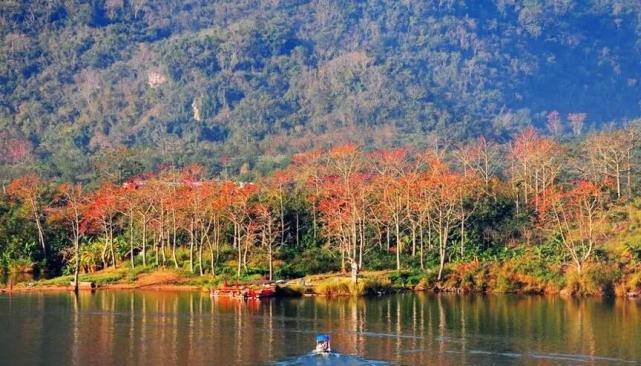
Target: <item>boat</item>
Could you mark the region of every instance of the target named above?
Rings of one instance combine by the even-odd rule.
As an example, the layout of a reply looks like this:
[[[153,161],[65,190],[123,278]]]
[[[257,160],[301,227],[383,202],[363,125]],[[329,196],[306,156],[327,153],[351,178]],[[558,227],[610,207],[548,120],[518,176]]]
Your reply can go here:
[[[251,285],[239,285],[241,284],[230,285],[229,286],[225,280],[224,285],[211,291],[211,296],[216,297],[228,297],[249,300],[255,300],[273,297],[276,293],[276,286],[271,283],[267,283]]]
[[[321,334],[316,337],[316,346],[313,352],[315,353],[322,354],[327,354],[331,352],[331,344],[329,335],[325,334]]]

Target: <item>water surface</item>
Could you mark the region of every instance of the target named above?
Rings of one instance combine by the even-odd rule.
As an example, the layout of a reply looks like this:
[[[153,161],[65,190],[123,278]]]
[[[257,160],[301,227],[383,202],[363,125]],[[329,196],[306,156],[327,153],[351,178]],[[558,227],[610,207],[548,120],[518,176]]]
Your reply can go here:
[[[146,291],[100,291],[96,293],[81,293],[77,298],[71,293],[44,293],[0,295],[0,365],[244,365],[267,364],[294,365],[349,364],[461,365],[636,365],[641,358],[641,304],[632,301],[589,299],[576,300],[542,297],[405,294],[365,299],[298,298],[251,302],[210,298],[207,294]],[[328,360],[309,355],[316,333],[329,333],[338,358]]]

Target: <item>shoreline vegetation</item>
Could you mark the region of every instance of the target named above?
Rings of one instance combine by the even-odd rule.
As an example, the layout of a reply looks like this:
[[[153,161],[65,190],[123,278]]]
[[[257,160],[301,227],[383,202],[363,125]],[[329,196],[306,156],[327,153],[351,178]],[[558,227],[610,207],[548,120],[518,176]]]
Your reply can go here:
[[[276,297],[322,296],[329,297],[360,296],[380,296],[407,291],[439,293],[474,294],[557,295],[563,297],[580,296],[641,298],[641,293],[638,289],[641,282],[641,270],[623,278],[604,277],[606,268],[591,268],[583,278],[572,272],[558,284],[540,277],[515,272],[503,264],[471,262],[448,266],[448,276],[438,283],[430,272],[384,270],[386,271],[367,271],[360,273],[356,283],[350,275],[343,273],[329,273],[313,275],[289,280],[271,281],[276,287]],[[257,277],[236,281],[211,275],[199,276],[169,268],[164,269],[142,268],[110,268],[93,273],[80,275],[80,290],[136,290],[208,292],[221,287],[225,283],[232,285],[250,286],[269,282]],[[68,275],[53,278],[21,282],[0,286],[0,293],[18,293],[64,291],[74,291],[73,276]]]
[[[620,129],[601,131],[567,140],[557,136],[547,136],[527,127],[512,140],[502,144],[482,138],[459,146],[438,138],[426,146],[373,150],[350,144],[292,155],[287,166],[250,182],[220,176],[211,177],[204,166],[159,166],[155,173],[106,175],[87,182],[63,182],[30,174],[17,177],[4,187],[0,196],[0,268],[15,273],[38,271],[53,279],[34,282],[33,287],[64,286],[89,282],[108,288],[141,288],[159,286],[211,288],[227,282],[288,281],[287,292],[331,295],[354,294],[378,294],[398,290],[551,294],[574,296],[638,296],[641,291],[641,198],[639,182],[641,125],[638,121]],[[577,124],[586,116],[572,116]]]

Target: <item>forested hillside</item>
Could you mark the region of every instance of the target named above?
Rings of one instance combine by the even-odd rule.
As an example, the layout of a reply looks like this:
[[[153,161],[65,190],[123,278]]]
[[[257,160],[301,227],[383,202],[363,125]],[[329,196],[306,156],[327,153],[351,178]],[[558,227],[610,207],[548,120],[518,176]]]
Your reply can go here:
[[[626,0],[575,1],[571,0],[417,1],[379,0],[356,1],[306,0],[235,1],[183,0],[5,0],[0,3],[0,159],[3,180],[33,170],[63,179],[89,181],[106,174],[123,178],[166,165],[182,166],[201,162],[211,174],[264,173],[286,165],[290,153],[349,141],[372,147],[425,143],[432,132],[456,140],[484,135],[502,142],[530,124],[549,134],[579,134],[591,128],[639,117],[641,88],[640,3]]]

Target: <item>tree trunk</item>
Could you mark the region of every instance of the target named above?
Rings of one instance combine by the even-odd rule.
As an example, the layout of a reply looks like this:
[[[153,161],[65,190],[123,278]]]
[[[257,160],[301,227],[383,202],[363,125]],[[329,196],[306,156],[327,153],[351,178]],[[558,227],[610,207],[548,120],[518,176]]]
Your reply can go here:
[[[104,245],[102,249],[101,254],[102,268],[105,269],[107,268],[106,254],[109,248],[108,232],[106,228],[104,230]]]
[[[47,252],[45,243],[44,238],[42,226],[40,221],[40,217],[34,205],[33,209],[34,213],[34,220],[36,224],[38,235],[38,239],[43,251],[43,255],[46,259],[47,257]]]
[[[193,261],[194,247],[194,222],[193,218],[191,218],[190,223],[190,245],[189,258],[190,272],[194,274],[194,265]]]
[[[176,221],[175,210],[172,210],[172,229],[173,233],[172,244],[172,256],[175,266],[176,269],[180,268],[177,262],[176,249],[177,232]]]
[[[113,268],[116,268],[117,264],[114,248],[113,241],[114,243],[113,236],[113,224],[110,218],[109,236],[109,240],[110,250],[112,258],[112,262]]]
[[[346,272],[345,259],[345,245],[344,240],[341,239],[340,250],[341,248],[341,272],[344,273]]]
[[[299,214],[300,213],[296,212],[296,247],[299,248]]]
[[[76,257],[75,263],[74,274],[74,291],[77,293],[79,289],[79,269],[80,263],[79,259],[80,255],[79,248],[79,241],[76,237],[74,240],[75,257]]]
[[[439,230],[439,250],[440,260],[438,276],[438,281],[442,280],[442,274],[446,257],[446,248],[448,237],[449,228],[448,225],[443,226],[441,222]]]
[[[413,221],[411,225],[412,243],[412,257],[415,257],[416,255],[416,225]]]
[[[423,225],[421,221],[419,221],[419,235],[420,255],[420,269],[422,270],[426,269],[424,267],[424,240]]]
[[[397,270],[400,271],[401,269],[400,257],[401,249],[400,230],[400,226],[398,218],[395,219],[395,224],[396,244],[396,258]]]
[[[284,206],[282,193],[281,191],[279,199],[280,209],[281,232],[281,245],[283,245],[284,244],[285,236],[284,213]]]
[[[363,254],[365,242],[365,237],[364,230],[365,232],[364,223],[361,219],[361,221],[359,226],[360,230],[360,240],[359,251],[358,264],[358,268],[361,269],[363,268]]]
[[[269,281],[272,281],[273,279],[273,259],[272,246],[270,241],[268,250],[269,258]]]
[[[130,210],[130,221],[129,225],[130,229],[130,253],[131,267],[134,268],[135,266],[134,249],[133,230],[134,230],[133,225],[133,214]]]
[[[316,243],[317,235],[317,221],[315,204],[314,202],[312,205],[313,224],[313,238],[314,244]]]
[[[143,265],[143,267],[146,267],[146,217],[143,217],[142,244]]]
[[[203,245],[202,234],[201,232],[201,236],[199,248],[199,272],[201,276],[204,274],[203,269]]]
[[[462,258],[464,257],[465,245],[465,216],[463,213],[461,219],[460,234],[461,238],[460,239],[460,253]]]
[[[390,234],[390,230],[389,225],[386,225],[386,242],[387,252],[391,251],[390,250],[391,241]]]
[[[240,242],[240,231],[237,224],[235,224],[235,228],[234,232],[235,234],[235,238],[234,242],[236,245],[238,252],[237,277],[239,279],[240,279],[241,273],[242,252],[242,248]]]
[[[79,243],[80,237],[79,239],[80,233],[80,222],[78,213],[75,208],[75,222],[73,223],[74,227],[73,229],[74,233],[74,244],[75,256],[74,281],[74,292],[78,294],[79,286],[79,279],[80,257]]]

